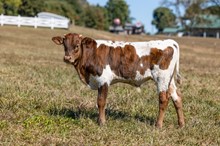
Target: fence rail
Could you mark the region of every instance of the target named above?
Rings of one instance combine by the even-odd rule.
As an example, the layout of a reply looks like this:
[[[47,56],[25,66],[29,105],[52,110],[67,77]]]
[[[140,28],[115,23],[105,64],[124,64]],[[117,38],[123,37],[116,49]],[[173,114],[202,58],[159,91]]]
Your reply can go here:
[[[63,20],[51,18],[47,19],[49,18],[30,17],[24,17],[17,15],[19,16],[8,16],[1,14],[0,17],[0,24],[1,26],[6,25],[17,25],[18,27],[25,26],[34,26],[34,28],[41,27],[48,27],[52,29],[57,28],[64,28],[68,29],[70,21],[68,20]]]

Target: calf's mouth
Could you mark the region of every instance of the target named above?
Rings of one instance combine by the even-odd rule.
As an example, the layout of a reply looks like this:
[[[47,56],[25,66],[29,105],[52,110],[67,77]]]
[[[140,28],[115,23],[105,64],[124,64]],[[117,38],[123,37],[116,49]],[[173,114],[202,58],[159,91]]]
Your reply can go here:
[[[64,56],[63,60],[64,60],[65,63],[76,65],[77,64],[77,60],[76,62],[77,59],[74,59],[70,56]]]

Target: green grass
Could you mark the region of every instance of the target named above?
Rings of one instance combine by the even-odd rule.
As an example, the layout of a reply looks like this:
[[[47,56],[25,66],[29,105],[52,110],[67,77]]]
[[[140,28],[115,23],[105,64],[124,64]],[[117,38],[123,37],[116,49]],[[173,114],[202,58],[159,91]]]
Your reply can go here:
[[[220,145],[220,59],[219,40],[215,39],[191,38],[174,38],[180,43],[181,51],[181,60],[180,68],[183,79],[183,84],[178,86],[182,93],[186,125],[183,129],[178,129],[176,113],[172,103],[170,101],[165,117],[163,129],[158,129],[154,126],[158,110],[158,99],[154,83],[150,81],[143,85],[141,89],[141,93],[137,92],[135,88],[124,84],[117,84],[110,87],[107,102],[108,102],[106,110],[107,116],[107,125],[99,127],[96,121],[98,116],[96,104],[97,91],[93,91],[81,83],[75,71],[72,66],[66,64],[62,61],[63,55],[63,51],[61,46],[57,46],[50,40],[53,36],[65,34],[70,31],[80,33],[91,37],[117,40],[138,41],[167,38],[162,36],[153,37],[145,36],[130,36],[116,35],[105,32],[78,27],[72,27],[69,31],[65,30],[34,29],[32,28],[20,28],[4,26],[0,28],[0,145]]]

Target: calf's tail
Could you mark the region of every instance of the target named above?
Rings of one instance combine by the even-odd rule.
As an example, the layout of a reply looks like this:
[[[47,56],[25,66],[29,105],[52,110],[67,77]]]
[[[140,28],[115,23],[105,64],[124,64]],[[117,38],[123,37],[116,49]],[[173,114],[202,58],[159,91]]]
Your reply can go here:
[[[182,83],[181,76],[179,70],[179,64],[180,56],[180,52],[179,45],[177,43],[175,44],[177,47],[177,58],[175,70],[176,74],[177,83],[180,84]]]

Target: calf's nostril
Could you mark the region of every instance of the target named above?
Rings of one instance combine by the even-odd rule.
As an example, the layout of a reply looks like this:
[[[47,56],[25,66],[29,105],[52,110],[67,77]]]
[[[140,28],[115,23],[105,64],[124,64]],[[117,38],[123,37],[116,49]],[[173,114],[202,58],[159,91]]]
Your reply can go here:
[[[71,56],[64,56],[64,60],[70,60],[71,58]]]

